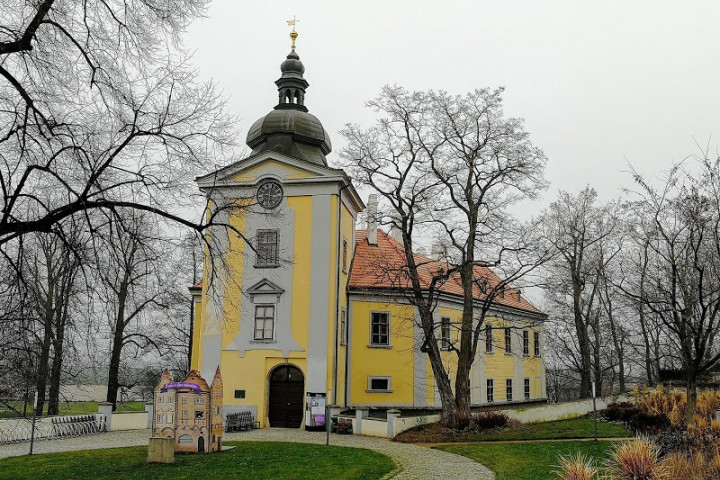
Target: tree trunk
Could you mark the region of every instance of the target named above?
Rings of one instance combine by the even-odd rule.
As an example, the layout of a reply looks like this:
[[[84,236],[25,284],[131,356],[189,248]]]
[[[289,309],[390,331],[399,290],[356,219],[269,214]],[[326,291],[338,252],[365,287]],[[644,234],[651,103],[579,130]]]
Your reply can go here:
[[[106,401],[112,404],[112,411],[116,410],[119,387],[119,372],[122,349],[124,345],[125,307],[127,296],[127,286],[124,282],[120,288],[118,296],[118,308],[114,331],[113,341],[108,376],[107,394]]]
[[[687,417],[686,422],[689,427],[693,422],[693,418],[695,414],[696,410],[697,398],[697,383],[694,372],[689,372],[686,381],[687,413]]]
[[[37,378],[37,384],[36,388],[38,397],[37,406],[35,412],[37,416],[42,416],[45,403],[45,397],[49,373],[50,351],[52,332],[52,308],[49,301],[46,307],[46,314],[44,322],[43,338],[38,365]]]

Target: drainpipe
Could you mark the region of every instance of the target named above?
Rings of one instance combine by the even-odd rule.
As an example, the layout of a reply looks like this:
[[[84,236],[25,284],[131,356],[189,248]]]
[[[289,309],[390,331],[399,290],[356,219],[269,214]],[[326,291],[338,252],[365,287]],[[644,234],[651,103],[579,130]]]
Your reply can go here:
[[[341,186],[338,190],[337,221],[336,264],[337,265],[336,272],[335,310],[333,358],[333,386],[332,390],[333,398],[333,404],[337,404],[337,391],[338,353],[339,349],[338,342],[339,318],[340,313],[339,296],[339,287],[341,267],[341,243],[342,239],[341,220],[341,213],[342,201],[341,196],[342,190],[351,186],[349,182],[348,184]]]

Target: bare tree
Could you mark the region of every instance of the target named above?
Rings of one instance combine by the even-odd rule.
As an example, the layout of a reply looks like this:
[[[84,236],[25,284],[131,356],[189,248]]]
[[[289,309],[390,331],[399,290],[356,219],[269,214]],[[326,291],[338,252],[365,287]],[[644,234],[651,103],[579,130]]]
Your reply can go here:
[[[720,363],[720,267],[720,159],[711,159],[704,153],[696,162],[684,162],[677,165],[669,172],[659,188],[654,187],[636,172],[634,177],[640,187],[637,213],[648,216],[637,223],[644,227],[643,235],[647,240],[647,265],[645,272],[642,294],[634,297],[657,317],[662,324],[671,347],[670,354],[681,368],[684,376],[688,395],[689,422],[695,409],[698,378]]]
[[[123,355],[130,345],[141,351],[149,347],[160,348],[155,341],[162,330],[162,325],[153,325],[147,318],[149,311],[156,307],[167,307],[163,303],[164,290],[161,281],[163,270],[161,263],[164,259],[161,253],[162,246],[157,230],[144,212],[134,212],[121,219],[117,219],[113,216],[105,227],[104,237],[106,241],[105,254],[98,259],[98,273],[102,287],[99,294],[101,302],[107,306],[107,316],[109,331],[111,338],[106,401],[113,404],[116,409],[121,382],[121,370]]]
[[[601,276],[607,268],[606,264],[620,249],[616,246],[612,252],[603,252],[603,246],[619,227],[607,206],[596,205],[597,193],[587,186],[575,196],[561,191],[558,198],[543,214],[544,236],[557,254],[556,259],[548,264],[547,277],[555,280],[547,286],[548,299],[559,307],[569,310],[574,327],[573,336],[574,348],[567,350],[577,356],[577,366],[580,379],[580,398],[591,396],[591,384],[594,378],[600,391],[602,386],[602,369],[600,352],[603,343],[601,332],[601,299],[603,286]],[[606,298],[605,307],[609,306]]]
[[[181,207],[189,204],[193,175],[212,169],[229,151],[233,121],[223,113],[223,103],[209,83],[199,82],[181,45],[181,35],[190,22],[204,12],[205,0],[108,0],[100,2],[45,0],[35,2],[1,1],[0,6],[0,153],[0,249],[29,232],[48,232],[61,229],[63,220],[93,210],[138,209],[201,231],[206,226],[183,217]],[[88,214],[87,222],[99,217]]]
[[[350,124],[343,133],[349,145],[340,153],[354,178],[371,187],[390,205],[391,223],[401,234],[404,259],[401,265],[389,265],[406,298],[417,310],[424,339],[422,348],[428,354],[443,407],[443,422],[453,426],[466,424],[470,415],[468,379],[485,318],[510,285],[538,267],[537,251],[530,246],[528,232],[507,213],[507,207],[518,200],[532,195],[544,185],[542,177],[545,161],[544,154],[530,142],[521,120],[503,117],[501,90],[478,90],[462,96],[451,96],[443,92],[409,92],[399,87],[385,87],[379,97],[367,104],[384,116],[369,131]],[[463,310],[459,345],[450,346],[457,356],[454,387],[442,360],[433,313],[438,295],[449,281],[462,286]],[[446,245],[446,261],[430,262],[413,253],[427,233],[435,234]],[[503,267],[502,278],[488,268]]]

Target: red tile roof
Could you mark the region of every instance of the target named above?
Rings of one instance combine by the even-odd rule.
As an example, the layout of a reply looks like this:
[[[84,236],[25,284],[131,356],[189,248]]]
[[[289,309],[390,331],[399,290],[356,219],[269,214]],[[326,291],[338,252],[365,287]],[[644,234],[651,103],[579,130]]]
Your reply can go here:
[[[406,263],[403,245],[378,228],[377,245],[369,245],[366,230],[356,230],[356,247],[349,279],[349,286],[351,290],[394,289],[409,289],[410,281],[403,273]],[[520,294],[517,289],[506,287],[504,295],[498,294],[492,302],[500,305],[542,315],[543,313]],[[448,263],[415,254],[414,256],[422,286],[426,288],[430,286],[433,276],[442,268],[448,270]],[[463,292],[459,273],[455,273],[438,288],[441,292],[462,297]],[[501,279],[489,267],[475,266],[476,278],[487,278],[487,291],[492,291],[493,287],[501,283]],[[487,298],[479,286],[474,285],[474,297],[479,300]]]

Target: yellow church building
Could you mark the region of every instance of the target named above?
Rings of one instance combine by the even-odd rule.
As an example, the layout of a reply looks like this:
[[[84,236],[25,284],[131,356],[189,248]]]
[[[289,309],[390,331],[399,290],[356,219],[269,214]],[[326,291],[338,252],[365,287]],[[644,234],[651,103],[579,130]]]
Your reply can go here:
[[[403,255],[401,243],[370,221],[367,228],[355,229],[358,213],[377,208],[374,197],[365,206],[344,170],[329,167],[326,157],[333,148],[322,123],[305,108],[306,82],[303,65],[294,47],[281,66],[282,76],[275,82],[278,88],[278,105],[249,128],[246,142],[253,152],[242,160],[196,180],[201,191],[206,194],[214,221],[231,227],[212,227],[208,235],[208,250],[203,281],[192,288],[194,311],[191,367],[209,379],[220,366],[224,385],[223,414],[250,410],[263,427],[307,428],[316,425],[316,411],[326,402],[340,407],[380,409],[427,410],[440,409],[440,402],[413,309],[382,269]],[[471,401],[474,406],[540,401],[546,398],[543,352],[545,315],[530,303],[515,289],[496,299],[471,374]],[[448,284],[439,297],[436,312],[440,340],[446,347],[455,341],[452,325],[461,319],[462,293]],[[447,369],[453,374],[453,355],[447,347]],[[488,269],[484,274],[492,281],[498,278]],[[484,293],[477,292],[479,303]]]

